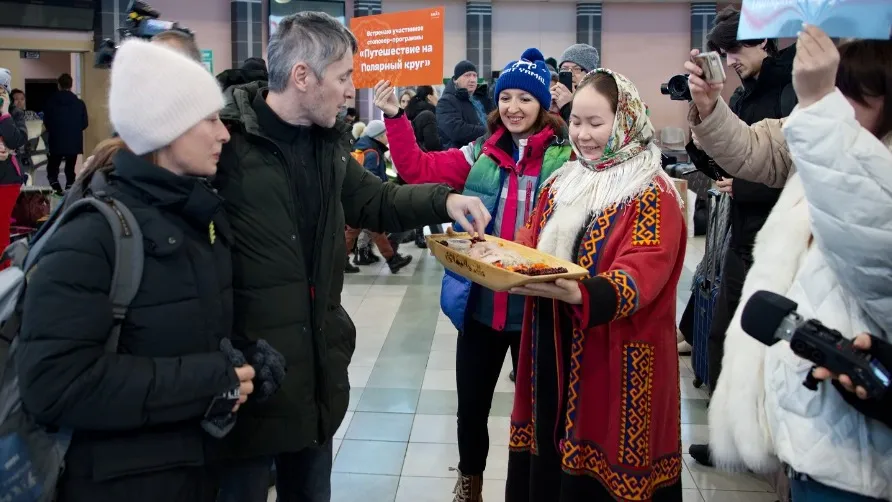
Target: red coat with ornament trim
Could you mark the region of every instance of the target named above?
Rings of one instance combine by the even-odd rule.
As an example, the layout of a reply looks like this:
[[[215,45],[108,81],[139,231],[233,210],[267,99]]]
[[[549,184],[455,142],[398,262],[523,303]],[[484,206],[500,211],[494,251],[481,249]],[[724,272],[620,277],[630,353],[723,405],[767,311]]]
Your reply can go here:
[[[591,277],[580,282],[583,299],[581,307],[539,298],[527,299],[510,439],[512,454],[524,452],[537,456],[544,447],[557,450],[564,475],[593,477],[616,500],[651,500],[657,489],[678,483],[681,470],[679,367],[676,346],[676,291],[683,266],[686,237],[685,220],[675,192],[665,178],[657,177],[652,185],[629,202],[610,206],[595,218],[589,218],[576,248],[576,262],[590,270]],[[518,241],[535,248],[541,233],[555,209],[550,187],[544,187],[538,200],[536,210]],[[536,430],[536,397],[548,392],[558,392],[560,405],[546,423],[557,424],[551,444],[538,444],[550,431]],[[537,344],[551,343],[558,354],[544,369],[536,363]],[[536,371],[553,371],[557,368],[559,388],[536,388]],[[537,309],[553,308],[554,327],[537,325]],[[561,354],[562,347],[569,347],[569,354]]]

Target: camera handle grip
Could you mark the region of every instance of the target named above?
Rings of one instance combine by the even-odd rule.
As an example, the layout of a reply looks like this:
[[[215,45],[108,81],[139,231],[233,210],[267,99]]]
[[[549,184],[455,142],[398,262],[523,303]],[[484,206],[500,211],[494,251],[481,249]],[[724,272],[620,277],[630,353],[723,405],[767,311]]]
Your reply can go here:
[[[812,391],[817,392],[820,381],[813,376],[813,372],[818,366],[812,366],[803,382],[803,386]]]

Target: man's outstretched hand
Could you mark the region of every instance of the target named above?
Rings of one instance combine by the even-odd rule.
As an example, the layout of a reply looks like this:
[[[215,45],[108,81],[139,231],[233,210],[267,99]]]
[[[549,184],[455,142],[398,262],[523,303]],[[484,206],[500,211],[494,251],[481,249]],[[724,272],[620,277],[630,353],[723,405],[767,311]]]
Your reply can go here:
[[[471,233],[475,233],[480,236],[484,235],[487,227],[491,219],[491,215],[480,199],[476,197],[472,197],[455,194],[450,194],[447,198],[446,205],[449,216],[464,229]],[[472,221],[474,222],[469,222],[469,216]]]

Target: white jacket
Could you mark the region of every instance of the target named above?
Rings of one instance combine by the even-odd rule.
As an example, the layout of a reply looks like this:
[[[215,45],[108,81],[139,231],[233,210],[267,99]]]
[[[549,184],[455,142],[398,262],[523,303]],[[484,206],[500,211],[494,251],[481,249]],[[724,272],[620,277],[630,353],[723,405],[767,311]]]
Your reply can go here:
[[[832,127],[828,118],[824,128],[814,127],[821,116],[844,122],[847,116],[834,108],[834,98],[828,98],[806,109],[794,111],[784,128],[792,128],[791,151],[796,155],[801,147],[811,153],[826,143],[819,158],[812,155],[806,176],[810,180],[808,201],[800,174],[791,175],[780,198],[756,240],[753,265],[744,284],[741,302],[727,333],[722,373],[709,407],[710,443],[714,458],[721,466],[767,472],[777,468],[780,460],[821,483],[858,494],[892,501],[892,429],[866,418],[845,403],[834,387],[824,382],[815,393],[801,385],[813,364],[794,355],[785,341],[767,348],[743,332],[740,323],[742,308],[756,290],[767,290],[787,296],[799,304],[798,312],[807,318],[815,318],[849,336],[868,329],[865,312],[847,289],[849,283],[838,279],[837,272],[848,270],[835,268],[847,258],[865,261],[859,254],[876,246],[862,240],[875,238],[869,231],[845,235],[847,246],[824,246],[816,229],[826,229],[831,219],[854,219],[852,215],[861,215],[861,225],[869,225],[869,216],[881,219],[888,229],[889,191],[885,200],[851,202],[851,198],[868,197],[878,192],[850,186],[841,193],[834,193],[838,186],[829,187],[815,182],[818,169],[841,169],[840,164],[852,165],[852,142],[845,143],[844,127]],[[809,211],[809,202],[825,207],[830,202],[845,207],[875,207],[873,214],[836,210],[835,218],[822,210]],[[852,175],[854,185],[872,183],[867,177]],[[855,156],[854,159],[872,159],[876,156]]]
[[[818,243],[827,255],[828,264],[835,271],[840,282],[856,299],[868,317],[874,335],[886,337],[892,335],[892,220],[889,216],[892,208],[892,134],[887,135],[884,145],[856,121],[853,109],[842,94],[837,90],[817,103],[792,115],[783,128],[789,150],[802,180],[812,216],[812,227]]]

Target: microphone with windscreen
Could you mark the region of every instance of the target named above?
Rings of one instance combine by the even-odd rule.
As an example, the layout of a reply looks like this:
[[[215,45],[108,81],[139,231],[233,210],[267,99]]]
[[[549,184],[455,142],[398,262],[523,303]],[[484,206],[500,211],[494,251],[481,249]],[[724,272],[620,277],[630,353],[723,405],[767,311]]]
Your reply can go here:
[[[844,374],[850,377],[854,385],[863,387],[867,392],[868,398],[880,397],[885,393],[892,381],[889,371],[869,354],[854,347],[851,341],[843,336],[840,332],[826,327],[819,321],[814,319],[806,320],[796,312],[798,305],[790,299],[768,291],[757,291],[746,304],[742,313],[741,324],[744,331],[751,336],[769,347],[780,340],[788,341],[793,352],[799,356],[829,370],[835,374]],[[817,390],[818,381],[809,374],[803,385],[812,390]]]

